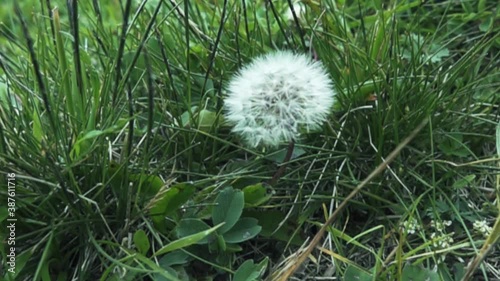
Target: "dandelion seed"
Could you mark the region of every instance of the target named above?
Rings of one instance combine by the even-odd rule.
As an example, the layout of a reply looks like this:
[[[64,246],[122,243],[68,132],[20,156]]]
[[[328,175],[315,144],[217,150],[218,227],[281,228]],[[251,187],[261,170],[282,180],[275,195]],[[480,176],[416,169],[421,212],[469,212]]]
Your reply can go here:
[[[320,62],[311,60],[308,56],[296,54],[288,51],[280,51],[259,57],[252,62],[231,79],[228,88],[228,95],[225,101],[225,116],[227,121],[234,126],[233,132],[238,133],[249,146],[254,147],[261,145],[275,147],[281,142],[288,142],[295,141],[303,130],[308,131],[316,129],[326,120],[334,101],[334,92],[332,83],[326,71]]]

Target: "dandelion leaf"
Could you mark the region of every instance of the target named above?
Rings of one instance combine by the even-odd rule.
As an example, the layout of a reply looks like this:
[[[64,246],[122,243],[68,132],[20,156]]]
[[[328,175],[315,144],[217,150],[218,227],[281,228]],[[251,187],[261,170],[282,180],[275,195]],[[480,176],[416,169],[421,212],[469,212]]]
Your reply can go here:
[[[252,239],[254,237],[261,231],[262,227],[258,225],[258,220],[254,218],[240,218],[237,222],[229,231],[223,234],[224,240],[228,243],[238,243]]]

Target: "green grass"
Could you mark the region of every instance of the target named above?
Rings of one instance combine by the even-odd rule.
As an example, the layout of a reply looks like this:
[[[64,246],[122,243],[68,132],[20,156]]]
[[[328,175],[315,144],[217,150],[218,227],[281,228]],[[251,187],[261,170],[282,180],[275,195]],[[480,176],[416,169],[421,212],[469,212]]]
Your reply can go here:
[[[347,196],[426,118],[430,121],[387,167],[354,196],[327,230],[327,234],[289,280],[314,280],[314,276],[341,280],[425,280],[498,280],[500,223],[493,227],[500,214],[500,138],[497,127],[500,121],[500,6],[494,1],[303,1],[294,10],[297,17],[288,18],[290,1],[146,1],[116,1],[37,1],[5,2],[0,10],[0,204],[1,280],[276,280],[294,264],[294,258]],[[270,180],[284,158],[286,143],[276,150],[248,149],[224,122],[222,108],[227,82],[238,69],[257,55],[279,48],[314,54],[327,67],[338,95],[333,112],[320,131],[302,136],[270,200],[256,206],[243,205],[252,194],[247,186]],[[10,250],[8,197],[15,199],[15,274],[7,273]],[[483,219],[492,230],[485,235],[472,226]],[[246,239],[235,239],[237,232],[253,234]],[[450,221],[442,228],[435,225]]]

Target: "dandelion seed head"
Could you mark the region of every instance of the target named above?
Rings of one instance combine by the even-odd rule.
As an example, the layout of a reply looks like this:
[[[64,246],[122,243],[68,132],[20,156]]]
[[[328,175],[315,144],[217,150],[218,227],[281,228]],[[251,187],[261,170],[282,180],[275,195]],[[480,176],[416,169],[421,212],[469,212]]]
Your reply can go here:
[[[326,120],[334,101],[334,92],[332,83],[326,71],[320,62],[311,60],[308,56],[296,54],[288,51],[278,51],[257,58],[247,66],[242,68],[230,81],[228,87],[228,95],[225,101],[225,116],[227,121],[233,125],[233,132],[240,134],[247,144],[255,148],[260,145],[271,146],[276,146],[281,142],[289,142],[298,138],[300,131],[304,130],[308,131],[316,129]]]

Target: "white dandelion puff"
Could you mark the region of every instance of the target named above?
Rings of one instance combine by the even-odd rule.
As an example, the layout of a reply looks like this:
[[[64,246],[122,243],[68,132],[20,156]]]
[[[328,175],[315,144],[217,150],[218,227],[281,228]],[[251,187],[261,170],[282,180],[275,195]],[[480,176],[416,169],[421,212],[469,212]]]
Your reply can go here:
[[[320,62],[311,60],[308,56],[297,54],[287,51],[278,51],[257,58],[247,66],[243,68],[230,80],[228,88],[228,95],[225,101],[225,116],[227,121],[234,126],[233,132],[240,134],[246,143],[254,148],[260,145],[276,147],[280,142],[296,141],[301,130],[309,131],[316,129],[326,120],[334,101],[334,92],[332,83],[324,67]]]

